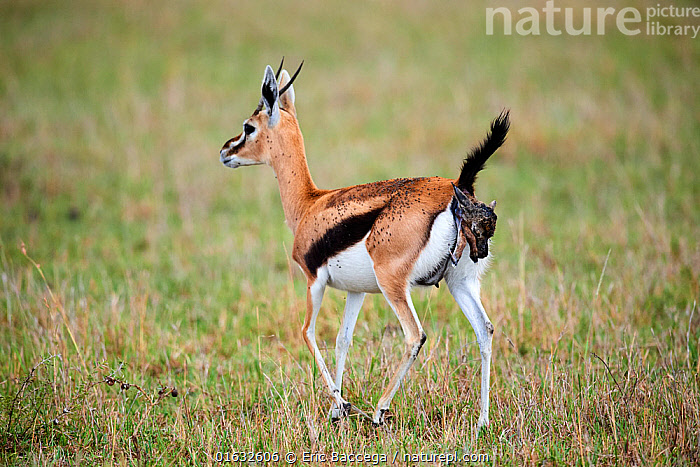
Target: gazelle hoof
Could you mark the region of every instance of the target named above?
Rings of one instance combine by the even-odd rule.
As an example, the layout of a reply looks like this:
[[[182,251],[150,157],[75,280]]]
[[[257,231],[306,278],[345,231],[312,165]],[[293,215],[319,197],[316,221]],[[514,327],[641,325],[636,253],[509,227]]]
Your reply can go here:
[[[383,426],[384,422],[384,414],[389,410],[387,409],[377,409],[377,410],[374,415],[372,422],[375,427]]]
[[[338,421],[342,417],[341,413],[341,409],[337,408],[339,407],[332,406],[329,413],[329,418],[333,421]]]
[[[337,421],[348,416],[350,413],[352,406],[352,404],[348,402],[344,402],[340,408],[334,403],[330,410],[329,415],[332,421]]]
[[[488,429],[489,424],[489,420],[488,417],[480,417],[477,424],[477,434],[484,430]]]

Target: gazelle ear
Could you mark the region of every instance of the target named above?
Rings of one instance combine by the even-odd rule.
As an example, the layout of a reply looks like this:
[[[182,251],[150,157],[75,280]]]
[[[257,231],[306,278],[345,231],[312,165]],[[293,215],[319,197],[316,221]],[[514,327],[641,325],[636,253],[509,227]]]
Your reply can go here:
[[[472,204],[467,197],[463,191],[455,185],[454,184],[452,185],[454,190],[455,196],[460,205],[464,207],[470,206]]]
[[[286,110],[295,116],[296,116],[296,112],[294,104],[295,102],[295,92],[292,84],[279,98],[280,103],[280,107]],[[290,76],[286,69],[281,71],[278,87],[283,88],[290,80]]]
[[[279,122],[280,114],[279,116],[278,87],[274,72],[269,65],[266,68],[261,88],[262,100],[265,105],[269,117],[268,126],[273,127]]]

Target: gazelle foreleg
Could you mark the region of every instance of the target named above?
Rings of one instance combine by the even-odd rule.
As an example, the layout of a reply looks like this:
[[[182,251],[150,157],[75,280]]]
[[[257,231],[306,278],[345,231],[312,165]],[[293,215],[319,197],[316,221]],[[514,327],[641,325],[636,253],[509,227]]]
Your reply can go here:
[[[336,372],[335,385],[340,391],[342,397],[342,384],[345,364],[349,348],[351,344],[354,330],[361,307],[366,293],[356,292],[348,292],[343,316],[343,320],[336,339]],[[337,419],[346,414],[338,405],[334,403],[330,413],[332,419]]]
[[[427,337],[421,325],[412,303],[409,290],[407,286],[401,291],[391,291],[391,288],[382,288],[382,292],[399,320],[404,336],[406,348],[399,366],[377,403],[377,407],[373,417],[373,422],[377,425],[383,424],[383,417],[400,385],[416,358]]]
[[[476,274],[465,274],[459,269],[465,265],[461,264],[446,277],[449,289],[454,298],[474,329],[481,354],[481,409],[477,429],[488,426],[489,422],[489,400],[490,378],[490,366],[494,328],[485,311],[480,299],[480,285]],[[470,261],[469,258],[463,258],[461,262]],[[471,268],[471,264],[465,266]]]
[[[340,390],[334,382],[324,360],[321,352],[317,345],[315,335],[315,325],[325,290],[327,278],[318,277],[314,278],[309,278],[307,289],[307,310],[304,323],[302,330],[304,339],[313,356],[318,367],[334,399],[336,407],[341,407],[343,411],[347,412],[350,408],[350,404],[341,397]]]

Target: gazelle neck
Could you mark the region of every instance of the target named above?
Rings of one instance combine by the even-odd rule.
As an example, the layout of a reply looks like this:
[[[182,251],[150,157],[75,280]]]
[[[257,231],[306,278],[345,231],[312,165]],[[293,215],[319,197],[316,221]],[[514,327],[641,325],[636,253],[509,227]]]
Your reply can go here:
[[[297,125],[296,131],[285,132],[277,153],[273,156],[270,164],[277,176],[281,199],[287,225],[294,233],[299,222],[320,192],[311,177],[306,158],[303,137]]]

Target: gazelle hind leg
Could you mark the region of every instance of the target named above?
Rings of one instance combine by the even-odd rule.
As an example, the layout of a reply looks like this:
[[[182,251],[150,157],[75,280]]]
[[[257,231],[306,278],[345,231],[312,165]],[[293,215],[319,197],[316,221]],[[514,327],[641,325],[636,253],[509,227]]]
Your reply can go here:
[[[481,359],[481,408],[477,426],[477,430],[489,425],[489,400],[490,378],[490,366],[494,328],[485,311],[480,299],[480,287],[477,277],[468,277],[458,273],[446,276],[449,290],[474,329],[480,349]]]
[[[335,385],[342,397],[342,383],[346,359],[359,313],[364,300],[365,294],[357,292],[349,292],[346,299],[346,303],[343,316],[343,320],[336,339],[336,370]],[[338,406],[335,401],[331,408],[330,415],[332,419],[337,419],[347,414],[343,407]]]
[[[372,421],[377,425],[383,424],[383,417],[400,385],[416,358],[427,337],[423,330],[412,303],[407,285],[401,292],[397,290],[392,293],[391,288],[382,288],[382,292],[391,306],[399,321],[403,331],[406,347],[401,362],[394,375],[385,389],[378,402]]]
[[[314,280],[309,279],[307,290],[307,310],[304,323],[302,330],[304,339],[313,356],[318,367],[334,399],[336,406],[341,408],[345,411],[349,410],[350,406],[340,395],[340,389],[336,386],[326,365],[321,352],[316,342],[315,333],[315,325],[325,290],[326,285],[326,281],[319,277]]]

